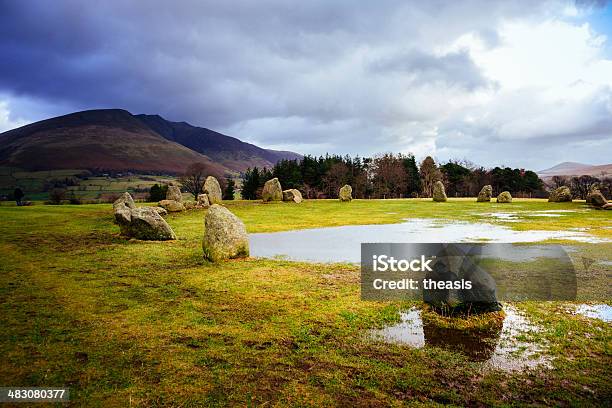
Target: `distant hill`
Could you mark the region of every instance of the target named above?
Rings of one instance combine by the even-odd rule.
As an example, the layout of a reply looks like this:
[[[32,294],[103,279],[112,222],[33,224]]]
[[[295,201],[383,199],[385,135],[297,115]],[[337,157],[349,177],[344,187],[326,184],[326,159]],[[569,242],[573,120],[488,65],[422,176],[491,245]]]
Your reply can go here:
[[[612,176],[612,164],[600,165],[590,165],[573,162],[563,162],[550,168],[536,172],[543,179],[547,179],[556,176],[574,176],[589,175],[595,177],[608,177]]]
[[[190,163],[201,162],[209,165],[219,173],[233,173],[251,166],[270,166],[283,157],[299,157],[296,153],[266,150],[207,129],[195,127],[183,122],[169,122],[158,116],[139,115],[135,116],[127,111],[119,109],[104,109],[78,112],[37,122],[0,134],[0,166],[22,168],[30,171],[72,169],[116,171],[151,172],[174,174],[182,172]]]
[[[215,161],[230,169],[237,171],[243,171],[250,167],[271,167],[281,159],[298,159],[302,156],[292,152],[263,149],[255,145],[244,142],[236,138],[225,135],[206,128],[193,126],[185,122],[171,122],[158,115],[134,115],[140,120],[156,132],[167,139],[178,143],[195,151],[206,155]]]

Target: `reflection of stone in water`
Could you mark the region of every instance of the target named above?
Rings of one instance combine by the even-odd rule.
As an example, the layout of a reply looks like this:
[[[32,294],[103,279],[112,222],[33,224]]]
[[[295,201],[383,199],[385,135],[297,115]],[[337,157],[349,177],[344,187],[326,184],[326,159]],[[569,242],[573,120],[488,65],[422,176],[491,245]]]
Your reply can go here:
[[[426,346],[433,346],[463,353],[472,361],[481,362],[487,367],[509,371],[520,370],[540,366],[548,366],[549,358],[540,354],[542,350],[540,345],[518,340],[518,337],[527,332],[540,330],[514,308],[505,305],[505,318],[499,327],[494,327],[490,332],[482,331],[463,332],[456,329],[444,329],[429,323],[423,324],[419,310],[415,308],[400,314],[402,320],[399,324],[372,331],[370,335],[373,339],[395,344],[401,344],[419,348]]]
[[[433,323],[427,322],[423,322],[423,327],[425,342],[426,345],[455,350],[460,351],[467,356],[470,360],[478,362],[489,360],[492,356],[501,333],[503,325],[502,323],[487,330],[464,330],[440,327]]]

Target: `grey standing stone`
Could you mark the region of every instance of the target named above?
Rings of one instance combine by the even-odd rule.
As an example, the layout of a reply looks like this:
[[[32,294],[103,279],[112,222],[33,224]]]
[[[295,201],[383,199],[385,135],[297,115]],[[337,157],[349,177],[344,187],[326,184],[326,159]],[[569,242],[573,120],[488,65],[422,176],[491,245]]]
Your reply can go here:
[[[262,192],[262,199],[264,202],[273,201],[283,201],[283,193],[281,185],[277,177],[272,179],[265,182]]]
[[[183,202],[183,199],[182,194],[179,187],[172,184],[168,186],[168,190],[166,196],[166,200],[170,200],[175,201],[181,203]]]
[[[352,187],[349,185],[344,185],[339,191],[339,200],[342,202],[350,202],[352,199]]]
[[[302,196],[299,190],[295,189],[289,189],[283,191],[283,201],[292,201],[296,203],[301,203],[303,200]]]
[[[218,204],[222,203],[222,193],[220,185],[217,179],[212,176],[208,176],[206,179],[202,189],[203,193],[207,194],[209,203],[211,204]]]
[[[499,203],[510,203],[512,202],[512,198],[511,194],[507,191],[504,191],[498,195],[496,200],[498,204]]]
[[[570,189],[566,186],[561,186],[550,193],[548,201],[551,202],[571,202],[572,200],[572,195]]]
[[[447,197],[445,193],[445,191],[444,184],[440,181],[438,181],[434,184],[433,189],[433,201],[438,202],[445,202],[447,201]]]
[[[249,243],[245,225],[238,217],[233,214],[226,208],[217,204],[213,204],[208,210],[205,219],[205,228],[202,246],[205,259],[213,262],[217,262],[234,258],[248,257],[249,253]]]
[[[117,200],[113,204],[115,219],[115,223],[119,225],[122,234],[129,237],[144,240],[171,240],[176,239],[176,235],[155,207],[136,207],[131,196],[126,192]]]
[[[478,195],[477,200],[477,202],[490,202],[492,197],[492,186],[490,185],[485,185],[481,190]]]

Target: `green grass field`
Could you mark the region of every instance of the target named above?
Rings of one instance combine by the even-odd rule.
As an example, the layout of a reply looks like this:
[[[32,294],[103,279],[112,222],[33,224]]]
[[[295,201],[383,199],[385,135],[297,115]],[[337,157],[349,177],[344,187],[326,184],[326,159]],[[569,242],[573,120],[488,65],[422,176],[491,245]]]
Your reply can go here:
[[[170,176],[144,175],[135,174],[118,177],[91,176],[87,170],[71,170],[25,171],[21,169],[8,167],[0,167],[0,195],[10,195],[17,186],[25,191],[27,200],[47,200],[49,187],[45,188],[45,185],[53,181],[62,181],[66,179],[71,179],[79,184],[66,187],[69,195],[82,199],[90,200],[97,199],[104,195],[119,194],[128,191],[132,192],[150,189],[155,184],[166,184],[176,180]]]
[[[123,407],[128,406],[427,406],[442,404],[481,406],[536,405],[603,406],[612,401],[612,331],[611,324],[567,313],[568,304],[527,302],[515,305],[543,329],[531,339],[546,342],[553,367],[514,372],[486,370],[456,351],[434,347],[418,349],[370,341],[365,332],[398,320],[398,311],[411,305],[360,301],[358,266],[302,263],[279,260],[246,259],[211,265],[202,259],[201,241],[205,210],[194,210],[166,217],[180,239],[172,242],[147,242],[120,238],[110,205],[52,206],[35,205],[30,207],[0,206],[1,231],[0,312],[0,384],[7,386],[69,386],[73,406]],[[426,200],[355,200],[350,203],[319,199],[298,204],[237,201],[225,204],[244,221],[249,232],[266,232],[326,226],[398,222],[406,218],[435,218],[453,220],[501,222],[484,213],[526,211],[520,222],[503,224],[518,230],[560,230],[580,227],[599,239],[612,239],[611,212],[590,210],[580,202],[557,204],[539,200],[521,200],[501,205],[460,200],[437,204]],[[579,254],[606,261],[612,252],[612,243],[586,244],[571,242]],[[554,209],[580,210],[557,218],[529,217],[529,212]],[[597,264],[587,272],[594,281],[609,283],[609,267]],[[599,284],[584,290],[600,291]]]

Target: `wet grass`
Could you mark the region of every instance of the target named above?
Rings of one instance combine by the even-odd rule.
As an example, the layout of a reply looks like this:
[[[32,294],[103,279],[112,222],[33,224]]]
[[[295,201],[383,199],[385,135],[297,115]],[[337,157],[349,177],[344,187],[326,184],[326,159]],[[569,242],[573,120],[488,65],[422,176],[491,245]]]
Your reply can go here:
[[[612,328],[607,323],[567,313],[567,305],[556,303],[522,303],[517,306],[544,329],[526,340],[546,341],[554,358],[552,368],[510,373],[483,370],[461,353],[435,347],[416,349],[367,341],[364,332],[398,320],[398,312],[410,304],[365,302],[359,299],[359,270],[351,265],[310,264],[277,260],[246,259],[216,265],[203,261],[200,244],[204,211],[192,211],[167,217],[180,239],[173,242],[146,242],[122,239],[112,221],[110,205],[1,207],[0,268],[0,384],[19,386],[69,386],[74,406],[322,406],[382,406],[410,404],[500,405],[604,405],[610,402]],[[291,204],[228,203],[228,207],[244,220],[250,233],[336,225],[397,222],[405,218],[422,217],[474,221],[497,204],[477,204],[461,200],[440,204],[416,200],[360,201],[344,204],[329,200]],[[610,238],[610,214],[592,210],[555,218],[531,219],[509,225],[513,228],[539,229],[586,228],[594,235]],[[610,253],[610,244],[571,244],[590,259],[605,259]],[[553,204],[537,201],[519,201],[499,207],[533,211],[550,209]],[[584,209],[580,203],[553,205],[561,209]]]

